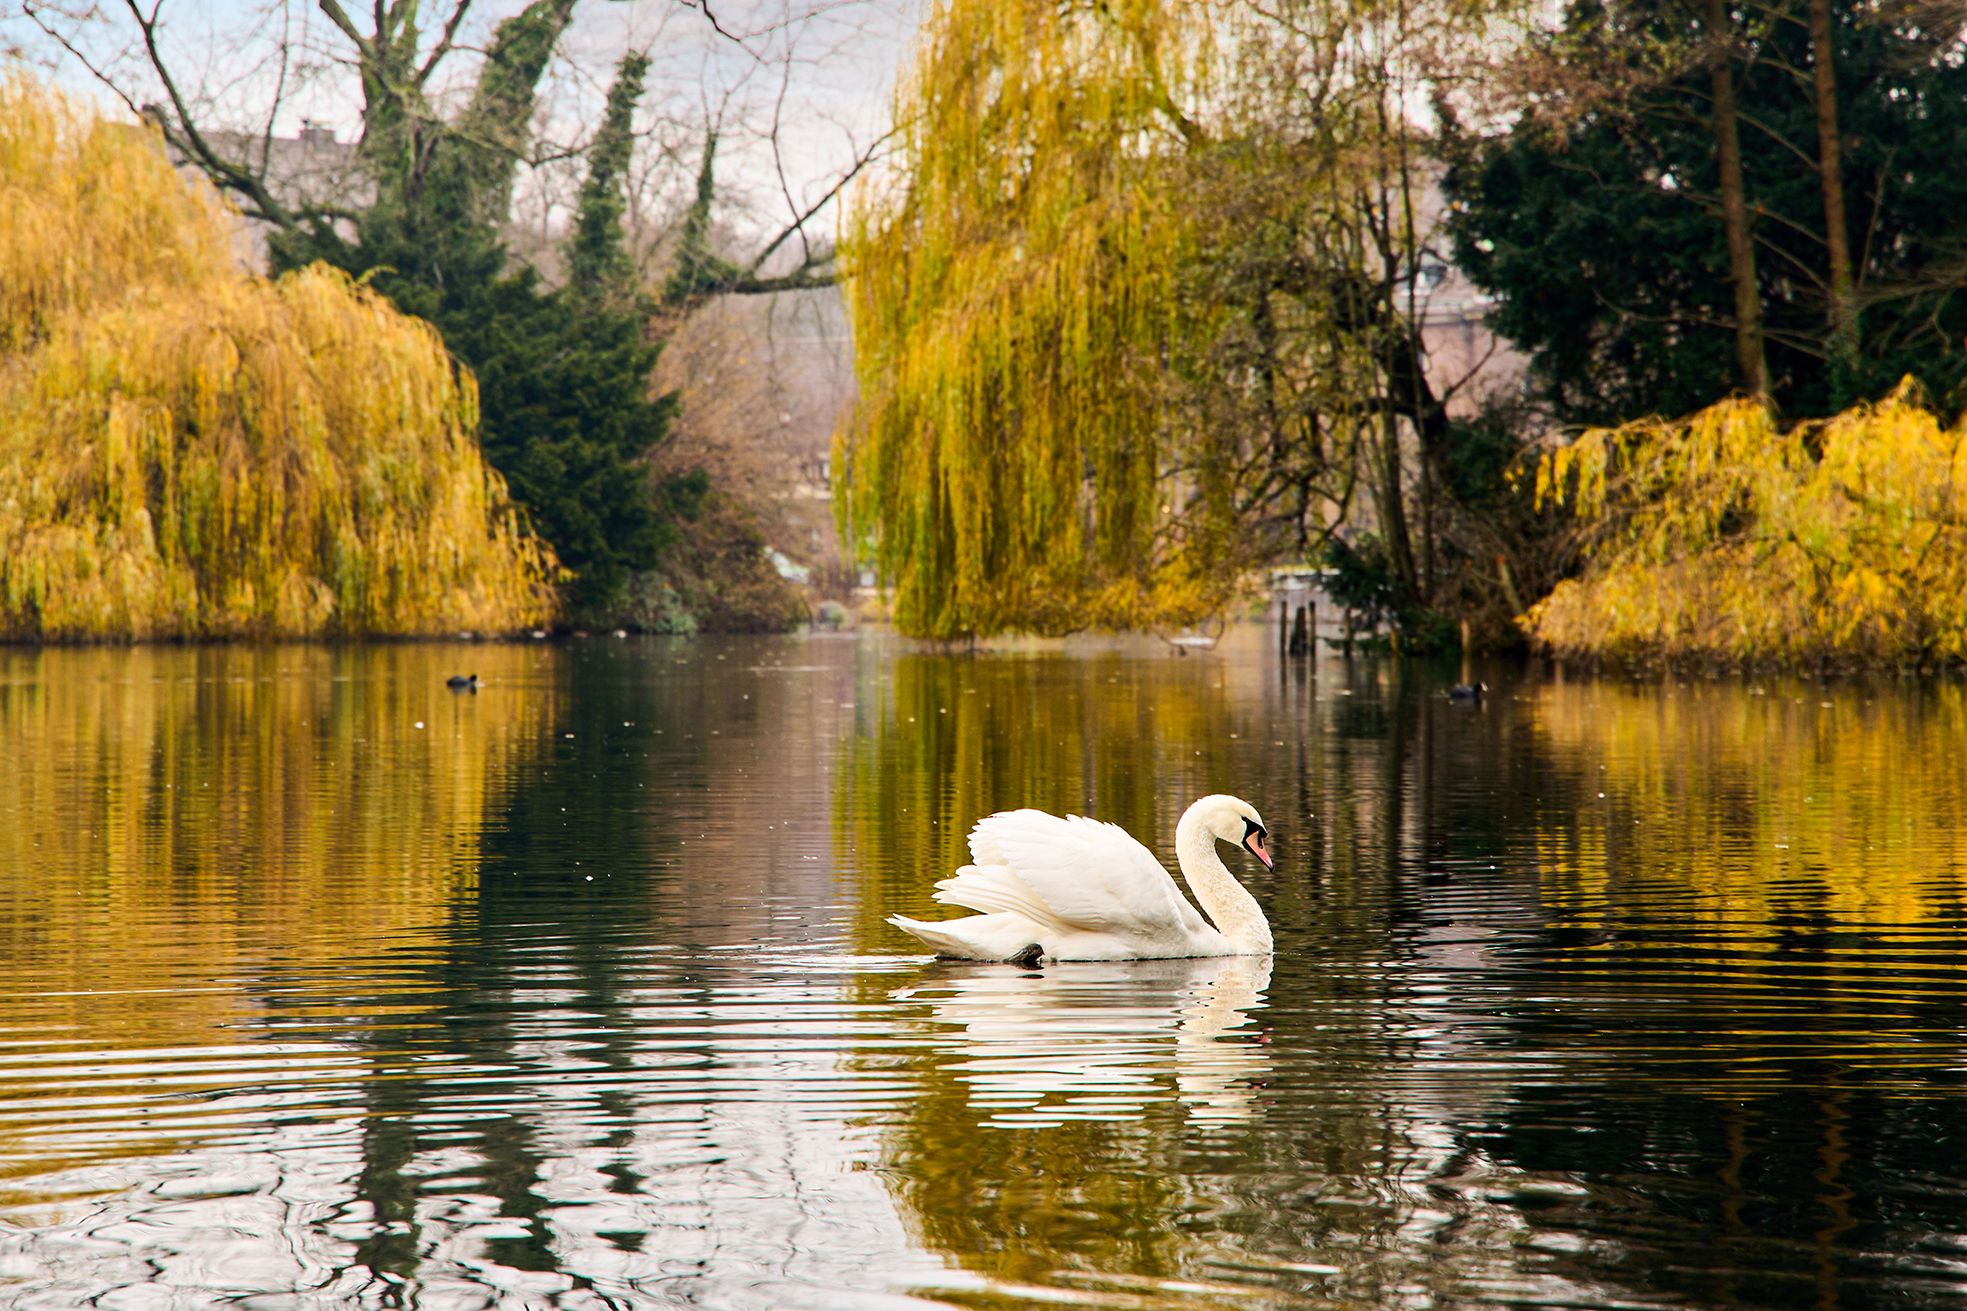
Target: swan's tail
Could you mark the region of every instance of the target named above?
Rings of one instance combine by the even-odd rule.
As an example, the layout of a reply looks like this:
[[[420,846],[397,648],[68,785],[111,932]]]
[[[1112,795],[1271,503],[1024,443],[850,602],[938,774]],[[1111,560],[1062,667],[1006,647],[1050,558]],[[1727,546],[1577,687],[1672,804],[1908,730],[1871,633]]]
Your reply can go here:
[[[898,915],[889,916],[886,922],[916,937],[943,956],[974,960],[1001,961],[1016,958],[1037,944],[1030,925],[1011,915],[992,914],[970,916],[938,923],[925,922]]]

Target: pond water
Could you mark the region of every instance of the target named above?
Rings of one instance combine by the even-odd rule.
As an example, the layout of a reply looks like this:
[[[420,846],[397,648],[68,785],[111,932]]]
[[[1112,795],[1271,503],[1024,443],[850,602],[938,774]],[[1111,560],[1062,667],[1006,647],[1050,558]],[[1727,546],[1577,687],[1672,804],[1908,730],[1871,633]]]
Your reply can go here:
[[[1314,669],[1280,663],[1266,630],[1184,658],[1148,642],[961,655],[925,654],[878,634],[731,641],[0,651],[0,1303],[13,1307],[1401,1308],[1482,1306],[1957,1307],[1967,1295],[1967,688],[1957,682],[1617,681],[1487,667],[1488,701],[1453,705],[1440,692],[1455,670],[1322,656]],[[977,816],[1024,804],[1118,820],[1166,856],[1181,808],[1206,791],[1235,790],[1264,812],[1279,858],[1273,873],[1229,855],[1272,913],[1275,959],[1017,967],[931,963],[883,917],[924,911]],[[483,691],[447,693],[443,676],[472,671]]]

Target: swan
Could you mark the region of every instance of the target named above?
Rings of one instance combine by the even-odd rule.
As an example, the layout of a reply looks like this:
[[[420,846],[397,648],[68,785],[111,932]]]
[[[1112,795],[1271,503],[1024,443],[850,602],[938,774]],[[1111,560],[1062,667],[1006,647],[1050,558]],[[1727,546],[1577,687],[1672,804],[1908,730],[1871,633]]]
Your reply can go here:
[[[1201,798],[1189,807],[1176,826],[1176,851],[1182,874],[1210,919],[1199,914],[1152,852],[1118,826],[1077,816],[1058,817],[1032,808],[1003,812],[979,820],[968,838],[973,861],[937,883],[934,900],[983,912],[948,921],[925,922],[894,914],[887,920],[948,957],[1002,961],[1155,959],[1269,954],[1273,951],[1271,929],[1260,907],[1224,865],[1214,846],[1218,840],[1241,844],[1270,869],[1266,827],[1253,807],[1236,797],[1218,794]]]

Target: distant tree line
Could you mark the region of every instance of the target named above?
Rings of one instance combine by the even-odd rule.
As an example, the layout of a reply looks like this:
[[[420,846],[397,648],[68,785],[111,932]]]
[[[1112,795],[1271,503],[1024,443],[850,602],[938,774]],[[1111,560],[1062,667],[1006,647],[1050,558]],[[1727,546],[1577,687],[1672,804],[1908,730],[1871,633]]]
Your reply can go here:
[[[716,493],[701,470],[655,472],[649,458],[664,445],[676,402],[655,392],[652,377],[665,333],[708,298],[828,284],[830,249],[802,241],[806,226],[846,180],[821,196],[746,263],[712,251],[715,131],[707,129],[693,200],[681,220],[666,280],[649,284],[625,245],[626,177],[650,58],[633,50],[617,62],[601,119],[578,147],[585,174],[550,284],[535,264],[514,257],[505,237],[518,169],[549,150],[538,130],[542,83],[575,17],[577,0],[531,0],[495,24],[482,48],[470,39],[472,0],[397,0],[349,9],[336,0],[316,0],[360,97],[354,183],[330,198],[289,195],[268,171],[266,146],[281,96],[309,52],[283,43],[260,53],[280,73],[257,154],[238,134],[215,131],[203,98],[174,63],[157,8],[128,4],[78,18],[62,6],[30,0],[24,11],[163,132],[172,149],[270,232],[268,248],[275,273],[321,263],[346,271],[438,328],[455,357],[477,376],[482,448],[566,571],[566,616],[575,623],[668,622],[660,568]],[[784,624],[798,605],[764,560],[764,543],[743,516],[720,512],[710,520],[727,540],[692,545],[724,578],[701,579],[702,559],[675,571],[711,590],[727,580],[757,601],[758,614],[733,614],[714,597],[706,608],[739,623]],[[133,40],[120,58],[93,57],[83,30],[103,21],[122,24]],[[764,271],[797,238],[804,253],[788,270]],[[685,5],[735,43],[708,7]],[[844,171],[849,177],[868,161],[872,147]]]
[[[1390,624],[1410,650],[1449,645],[1467,623],[1479,641],[1521,642],[1519,619],[1614,537],[1536,496],[1539,453],[1580,427],[1690,412],[1739,391],[1786,419],[1824,416],[1887,394],[1909,375],[1946,408],[1966,401],[1967,65],[1958,56],[1967,10],[1833,0],[1575,0],[1558,21],[1508,0],[1376,7],[1341,0],[1080,6],[952,0],[930,16],[898,107],[900,168],[858,198],[847,227],[862,403],[838,442],[845,531],[897,586],[897,620],[930,637],[1112,625],[1176,627],[1222,611],[1253,566],[1306,557],[1331,565],[1341,600]],[[1529,357],[1520,388],[1476,394],[1429,351],[1426,268],[1450,260],[1493,298],[1492,326]],[[1627,486],[1610,460],[1608,495],[1694,496],[1670,481]]]

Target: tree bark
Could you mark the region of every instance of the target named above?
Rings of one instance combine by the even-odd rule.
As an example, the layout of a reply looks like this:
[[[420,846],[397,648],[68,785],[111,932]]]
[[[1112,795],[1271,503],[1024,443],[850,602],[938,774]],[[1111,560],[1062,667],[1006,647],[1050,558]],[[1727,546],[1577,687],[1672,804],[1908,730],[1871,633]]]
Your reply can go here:
[[[1767,399],[1771,390],[1763,342],[1761,307],[1744,185],[1734,83],[1732,75],[1728,17],[1725,0],[1706,0],[1706,24],[1708,28],[1708,62],[1714,105],[1713,124],[1718,150],[1722,207],[1734,300],[1737,359],[1741,384],[1750,394]]]
[[[1855,381],[1859,343],[1854,281],[1844,202],[1833,35],[1829,0],[1811,0],[1809,13],[1821,182],[1830,278],[1829,329],[1834,399],[1840,407],[1850,400]]]
[[[448,146],[470,155],[473,198],[481,218],[497,226],[509,216],[514,176],[530,132],[541,78],[563,32],[570,23],[577,0],[533,0],[521,12],[506,19],[496,27],[469,104],[457,123],[447,129]]]
[[[1402,604],[1414,604],[1422,599],[1407,520],[1403,488],[1404,463],[1401,458],[1398,414],[1392,404],[1383,404],[1380,427],[1381,443],[1376,497],[1388,559],[1400,588]]]

